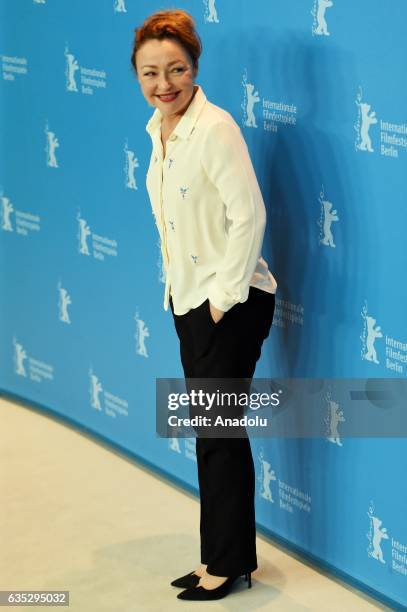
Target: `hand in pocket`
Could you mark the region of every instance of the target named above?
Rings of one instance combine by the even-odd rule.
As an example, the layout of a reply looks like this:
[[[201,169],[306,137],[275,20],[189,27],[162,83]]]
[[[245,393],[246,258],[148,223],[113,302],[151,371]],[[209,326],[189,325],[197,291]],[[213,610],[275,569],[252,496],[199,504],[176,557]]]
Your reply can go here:
[[[216,308],[216,307],[212,305],[210,301],[208,299],[210,314],[214,323],[218,323],[223,317],[225,314],[225,312]]]

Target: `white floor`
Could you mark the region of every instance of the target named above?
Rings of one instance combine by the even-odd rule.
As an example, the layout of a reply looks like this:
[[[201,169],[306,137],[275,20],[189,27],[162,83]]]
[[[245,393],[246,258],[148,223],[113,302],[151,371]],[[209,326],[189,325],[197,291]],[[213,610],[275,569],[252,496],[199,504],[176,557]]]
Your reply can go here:
[[[199,504],[196,498],[92,439],[36,411],[0,398],[1,499],[0,510],[1,551],[0,558],[0,590],[70,590],[70,611],[77,612],[161,612],[206,610],[303,612],[308,610],[326,612],[385,610],[389,609],[288,553],[259,536],[257,544],[259,569],[252,575],[253,589],[248,589],[243,579],[227,598],[212,602],[186,602],[175,598],[179,590],[169,585],[173,578],[192,570],[199,562]],[[5,610],[16,610],[22,608],[0,607]],[[45,610],[36,606],[28,609]]]

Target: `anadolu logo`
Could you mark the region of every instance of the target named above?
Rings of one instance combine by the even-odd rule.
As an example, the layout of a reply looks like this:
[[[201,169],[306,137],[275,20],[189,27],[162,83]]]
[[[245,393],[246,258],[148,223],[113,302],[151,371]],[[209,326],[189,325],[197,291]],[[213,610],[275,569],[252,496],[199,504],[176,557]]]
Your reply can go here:
[[[371,105],[364,101],[361,87],[360,86],[355,102],[358,109],[357,119],[354,125],[354,128],[356,132],[355,147],[356,150],[365,151],[372,153],[374,151],[369,133],[371,125],[377,124],[378,120],[377,120],[375,111],[371,111]]]
[[[313,15],[312,35],[321,35],[328,36],[330,35],[326,19],[326,9],[333,6],[332,0],[315,0],[311,12],[312,17]]]
[[[316,224],[320,227],[319,240],[319,244],[330,247],[335,248],[334,240],[332,232],[332,223],[339,220],[336,209],[333,209],[333,204],[325,198],[324,187],[323,185],[319,195],[320,211],[320,217]]]
[[[204,19],[205,22],[210,23],[219,23],[219,21],[217,11],[215,5],[215,0],[203,0],[205,8]]]
[[[114,7],[114,12],[119,13],[125,13],[127,12],[125,4],[125,0],[114,0],[113,9]]]
[[[243,110],[243,117],[242,122],[244,127],[250,127],[257,128],[255,109],[255,105],[261,101],[261,110],[263,122],[262,125],[264,131],[273,132],[277,132],[279,125],[288,125],[295,126],[297,121],[297,107],[292,104],[288,104],[282,101],[275,101],[260,97],[259,93],[254,84],[249,82],[246,68],[242,77],[243,95],[243,101],[241,106]]]
[[[383,336],[380,326],[376,325],[376,319],[368,313],[368,308],[366,300],[361,313],[363,320],[363,329],[360,338],[362,342],[361,358],[376,364],[380,364],[379,363],[375,346],[375,342],[377,338],[382,338]]]
[[[60,146],[59,141],[54,132],[50,130],[47,122],[45,127],[46,143],[45,152],[46,150],[46,163],[48,167],[55,168],[59,168],[55,152],[56,149]]]

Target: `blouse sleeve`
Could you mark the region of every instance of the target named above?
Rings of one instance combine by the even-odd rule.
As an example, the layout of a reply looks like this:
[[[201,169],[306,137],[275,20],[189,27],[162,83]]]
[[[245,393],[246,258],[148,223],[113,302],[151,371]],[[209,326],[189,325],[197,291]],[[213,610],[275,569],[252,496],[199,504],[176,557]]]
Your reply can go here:
[[[208,296],[211,303],[217,308],[226,312],[236,303],[247,300],[250,280],[255,270],[257,261],[260,255],[266,222],[266,209],[245,141],[239,127],[226,121],[222,121],[211,126],[206,136],[201,161],[208,178],[215,185],[224,204],[226,217],[229,221],[228,238],[226,251],[217,268],[215,277],[209,289]]]

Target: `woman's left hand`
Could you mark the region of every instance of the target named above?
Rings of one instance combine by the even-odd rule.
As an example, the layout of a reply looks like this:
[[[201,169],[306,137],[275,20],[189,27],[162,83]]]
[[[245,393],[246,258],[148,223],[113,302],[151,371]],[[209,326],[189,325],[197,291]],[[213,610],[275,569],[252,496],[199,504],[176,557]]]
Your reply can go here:
[[[210,301],[209,302],[210,312],[213,320],[214,320],[215,323],[218,323],[221,319],[224,316],[225,312],[216,308],[216,307],[212,305]]]

